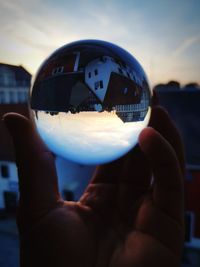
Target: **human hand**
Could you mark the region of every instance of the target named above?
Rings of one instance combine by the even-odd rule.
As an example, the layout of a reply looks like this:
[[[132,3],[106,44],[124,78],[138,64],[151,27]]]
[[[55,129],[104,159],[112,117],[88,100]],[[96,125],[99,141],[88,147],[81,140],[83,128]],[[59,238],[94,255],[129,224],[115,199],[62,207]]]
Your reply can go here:
[[[4,120],[13,138],[15,147],[19,178],[20,197],[18,215],[18,225],[20,234],[21,254],[21,266],[39,266],[102,267],[106,266],[113,267],[140,267],[153,266],[172,267],[179,266],[184,236],[183,209],[183,186],[184,158],[182,146],[178,132],[166,113],[161,108],[157,107],[153,109],[150,125],[154,128],[147,128],[142,131],[139,140],[139,145],[125,156],[114,162],[107,164],[98,167],[92,179],[81,198],[78,202],[66,202],[61,199],[58,189],[56,172],[53,155],[42,142],[30,122],[22,116],[14,114],[9,114],[5,116]],[[152,173],[154,178],[151,184]]]

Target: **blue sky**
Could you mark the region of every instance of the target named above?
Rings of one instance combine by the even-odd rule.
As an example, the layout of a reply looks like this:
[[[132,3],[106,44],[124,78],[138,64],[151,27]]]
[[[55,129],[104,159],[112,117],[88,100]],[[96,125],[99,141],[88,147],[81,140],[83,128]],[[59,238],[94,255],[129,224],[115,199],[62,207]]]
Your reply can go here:
[[[154,0],[150,1],[140,0],[103,0],[99,1],[95,0],[77,0],[71,1],[36,0],[32,1],[24,0],[8,0],[0,3],[0,21],[1,25],[0,32],[0,62],[15,64],[23,64],[33,75],[39,66],[46,57],[57,48],[69,42],[81,39],[101,39],[113,42],[121,46],[126,49],[136,57],[142,65],[148,76],[152,85],[161,82],[166,82],[172,79],[179,80],[182,84],[193,81],[200,82],[200,0]]]

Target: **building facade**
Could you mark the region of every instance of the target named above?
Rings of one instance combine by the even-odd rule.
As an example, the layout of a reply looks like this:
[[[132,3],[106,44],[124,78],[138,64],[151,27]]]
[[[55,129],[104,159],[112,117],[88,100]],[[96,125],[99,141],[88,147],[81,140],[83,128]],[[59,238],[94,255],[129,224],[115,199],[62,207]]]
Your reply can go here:
[[[14,66],[0,63],[0,104],[14,104],[27,103],[28,91],[30,84],[31,75],[21,66]]]
[[[27,101],[29,88],[30,84],[31,76],[22,66],[16,66],[0,63],[0,119],[6,112],[15,112],[20,113],[28,117],[28,112]],[[2,122],[0,122],[0,209],[5,209],[5,208],[9,211],[14,211],[15,209],[18,197],[18,179],[17,170],[15,162],[14,151],[11,138],[7,130]]]

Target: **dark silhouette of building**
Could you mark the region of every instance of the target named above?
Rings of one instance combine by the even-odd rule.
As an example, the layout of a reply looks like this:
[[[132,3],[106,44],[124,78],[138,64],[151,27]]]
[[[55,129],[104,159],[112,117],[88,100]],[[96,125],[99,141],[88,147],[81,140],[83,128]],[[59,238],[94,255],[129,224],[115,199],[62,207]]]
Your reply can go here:
[[[27,101],[28,93],[30,84],[31,76],[22,66],[14,66],[6,64],[0,63],[0,120],[5,113],[12,112],[16,112],[26,116],[27,118],[29,115]],[[14,150],[12,141],[10,136],[5,126],[1,119],[0,124],[0,209],[4,208],[8,211],[14,211],[17,203],[18,192],[17,169],[15,163]]]
[[[31,75],[21,66],[16,66],[0,63],[0,104],[8,104],[27,103],[28,91],[30,85]]]
[[[194,220],[189,220],[194,222],[194,235],[200,238],[200,207],[199,203],[200,189],[200,103],[200,87],[195,83],[190,83],[183,87],[178,90],[168,86],[168,84],[164,85],[157,85],[154,89],[157,93],[159,99],[159,103],[166,108],[179,130],[181,134],[185,148],[186,154],[186,163],[187,173],[185,183],[185,209],[191,212],[191,218],[194,217]]]

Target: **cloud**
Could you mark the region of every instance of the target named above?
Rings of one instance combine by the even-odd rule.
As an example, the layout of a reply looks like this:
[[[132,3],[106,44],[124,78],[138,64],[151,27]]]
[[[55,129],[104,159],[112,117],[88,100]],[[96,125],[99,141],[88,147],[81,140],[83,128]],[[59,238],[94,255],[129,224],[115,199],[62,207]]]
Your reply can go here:
[[[195,44],[200,41],[200,35],[194,35],[196,36],[189,37],[184,40],[180,45],[178,48],[177,47],[173,53],[173,56],[178,56],[182,54],[184,52],[189,48]]]
[[[60,1],[56,4],[52,1],[48,1],[36,0],[35,2],[22,0],[17,1],[11,0],[1,3],[0,20],[1,24],[0,35],[4,44],[9,44],[4,46],[2,54],[9,55],[11,51],[15,51],[15,47],[20,47],[21,52],[18,56],[20,63],[31,66],[33,74],[44,59],[56,49],[66,43],[81,39],[100,39],[110,41],[116,43],[129,50],[133,47],[133,42],[129,41],[132,38],[130,34],[130,12],[122,15],[117,4],[111,1],[104,1],[103,6],[93,1],[84,1],[78,0],[74,3],[70,3]],[[131,21],[136,20],[137,16],[131,10]],[[131,29],[132,31],[135,26],[132,26]],[[31,54],[33,58],[30,62]],[[136,21],[132,24],[136,25]],[[138,40],[140,38],[134,38]]]
[[[100,1],[84,0],[78,0],[70,1],[60,0],[56,1],[50,0],[36,0],[32,1],[22,0],[8,0],[6,1],[0,1],[0,20],[1,26],[0,30],[1,46],[0,50],[1,60],[7,61],[11,64],[14,59],[13,64],[22,64],[26,66],[34,73],[43,60],[56,49],[66,43],[82,39],[103,39],[117,44],[126,49],[136,57],[150,76],[150,61],[159,62],[158,67],[153,69],[162,69],[164,74],[168,73],[168,77],[171,71],[176,64],[175,60],[169,60],[169,72],[167,70],[166,63],[170,55],[176,57],[176,61],[181,61],[181,57],[184,56],[184,52],[197,43],[199,39],[199,35],[186,38],[192,31],[194,34],[199,21],[199,15],[196,19],[195,25],[193,25],[194,18],[192,9],[187,9],[192,5],[181,6],[177,4],[173,4],[173,9],[171,9],[171,3],[159,4],[154,4],[142,1],[132,1],[128,0],[125,4],[119,0],[104,0]],[[184,19],[184,10],[191,19],[186,22]],[[190,55],[191,59],[196,64],[198,56]],[[174,43],[180,44],[173,52]],[[157,71],[154,76],[157,79],[159,73]],[[195,53],[199,53],[196,48]],[[186,4],[186,0],[182,1]],[[182,44],[180,40],[184,40]]]

